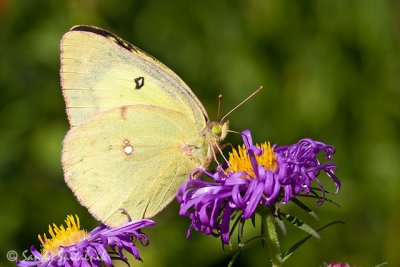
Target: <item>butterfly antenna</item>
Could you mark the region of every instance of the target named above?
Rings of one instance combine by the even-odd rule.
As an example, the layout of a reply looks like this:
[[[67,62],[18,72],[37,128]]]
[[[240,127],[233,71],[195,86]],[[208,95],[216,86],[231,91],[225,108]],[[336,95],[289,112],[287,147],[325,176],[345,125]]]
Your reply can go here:
[[[261,85],[260,87],[259,87],[250,95],[242,101],[227,113],[221,120],[222,121],[235,110],[239,107],[246,102],[256,94],[260,92],[263,88]]]
[[[221,94],[218,96],[218,108],[217,117],[217,121],[219,121],[220,113],[221,106],[223,97]]]

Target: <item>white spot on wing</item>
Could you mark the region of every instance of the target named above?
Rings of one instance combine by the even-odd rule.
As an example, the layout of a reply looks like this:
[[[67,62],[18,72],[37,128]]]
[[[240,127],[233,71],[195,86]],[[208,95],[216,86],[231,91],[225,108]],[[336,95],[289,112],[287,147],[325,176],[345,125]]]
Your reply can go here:
[[[126,140],[125,138],[124,142],[123,151],[125,154],[125,155],[129,156],[133,153],[134,149],[132,145],[130,145],[129,140]]]

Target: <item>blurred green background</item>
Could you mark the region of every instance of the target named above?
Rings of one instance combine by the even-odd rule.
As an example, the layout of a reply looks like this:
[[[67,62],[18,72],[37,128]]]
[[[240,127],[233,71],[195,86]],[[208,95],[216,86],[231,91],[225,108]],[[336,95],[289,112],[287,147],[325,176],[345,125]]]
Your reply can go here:
[[[249,127],[257,141],[269,140],[284,146],[307,136],[334,145],[337,149],[336,161],[344,188],[333,198],[341,204],[341,209],[329,204],[317,208],[314,201],[307,202],[321,217],[320,222],[306,221],[317,227],[337,219],[345,220],[347,225],[337,225],[324,231],[321,240],[310,240],[287,262],[287,266],[319,266],[331,260],[346,261],[358,266],[373,266],[385,262],[390,266],[400,266],[399,240],[400,166],[400,2],[384,0],[280,1],[247,0],[237,1],[193,1],[175,0],[127,1],[123,0],[95,1],[44,1],[34,0],[24,1],[0,0],[0,219],[0,266],[15,266],[5,258],[9,249],[21,253],[32,244],[39,246],[37,234],[46,232],[48,223],[61,224],[67,214],[78,213],[86,230],[98,225],[78,203],[64,183],[60,161],[61,143],[68,128],[59,82],[59,42],[63,33],[76,24],[96,25],[110,30],[158,58],[182,77],[205,105],[211,117],[216,118],[217,94],[224,94],[223,112],[227,111],[262,84],[266,89],[230,116],[231,128],[238,131]],[[190,220],[178,216],[178,206],[173,204],[157,217],[158,226],[144,231],[150,236],[150,247],[141,248],[144,264],[132,262],[133,266],[225,266],[235,249],[222,251],[219,240],[196,233],[187,241],[185,237]],[[238,258],[236,266],[266,266],[267,252],[256,241]],[[288,235],[282,237],[282,246],[287,248],[305,235],[288,225]],[[232,134],[228,140],[235,144],[241,142],[239,137]],[[322,181],[330,190],[334,187],[326,176]],[[257,234],[249,228],[246,238]]]

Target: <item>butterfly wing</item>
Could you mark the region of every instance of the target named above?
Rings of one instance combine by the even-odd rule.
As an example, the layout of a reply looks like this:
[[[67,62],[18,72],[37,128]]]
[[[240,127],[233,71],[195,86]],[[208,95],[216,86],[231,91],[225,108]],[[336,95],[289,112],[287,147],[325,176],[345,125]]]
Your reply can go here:
[[[86,123],[71,129],[64,140],[63,154],[62,159],[66,182],[80,201],[95,217],[108,225],[117,226],[127,222],[127,216],[120,213],[123,208],[134,220],[146,217],[152,217],[165,207],[175,196],[178,188],[187,177],[191,170],[201,165],[200,159],[206,157],[205,141],[189,118],[178,112],[160,107],[145,105],[133,105],[116,108],[103,112]]]
[[[194,122],[199,130],[203,129],[208,119],[207,113],[201,103],[189,88],[174,72],[157,60],[119,37],[103,29],[91,26],[75,26],[63,36],[61,43],[61,72],[60,70],[62,88],[69,120],[72,126],[80,125],[98,113],[109,109],[125,105],[146,104],[167,108],[184,114]]]
[[[110,32],[91,26],[76,26],[64,35],[61,44],[61,84],[71,128],[64,141],[62,160],[66,182],[80,201],[96,218],[109,225],[119,225],[126,222],[126,216],[120,214],[120,209],[125,209],[133,219],[153,216],[168,204],[174,197],[178,187],[193,168],[206,165],[208,142],[202,133],[208,119],[207,114],[200,102],[184,82],[174,73],[160,62]]]

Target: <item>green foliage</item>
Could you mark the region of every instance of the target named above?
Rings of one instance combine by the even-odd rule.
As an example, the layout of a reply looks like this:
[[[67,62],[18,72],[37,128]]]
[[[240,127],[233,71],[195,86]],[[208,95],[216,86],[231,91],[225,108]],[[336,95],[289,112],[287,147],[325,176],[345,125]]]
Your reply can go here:
[[[292,143],[303,137],[308,137],[334,145],[337,149],[336,160],[344,189],[331,199],[340,203],[341,208],[326,203],[322,208],[314,207],[316,199],[301,199],[321,217],[321,224],[338,219],[346,221],[346,225],[325,231],[320,242],[312,239],[287,261],[287,266],[318,266],[330,260],[346,261],[359,266],[371,266],[388,261],[392,267],[400,265],[397,241],[399,234],[398,190],[400,186],[400,59],[399,2],[387,0],[335,1],[263,1],[259,0],[221,1],[135,1],[113,0],[91,1],[0,0],[0,120],[1,124],[0,139],[0,254],[5,260],[5,254],[11,249],[21,253],[32,244],[38,245],[37,234],[45,232],[49,223],[61,224],[66,214],[76,213],[81,217],[82,225],[90,229],[97,224],[79,204],[64,183],[60,158],[63,137],[68,128],[59,81],[59,42],[63,33],[75,24],[92,24],[111,30],[159,59],[180,75],[204,103],[212,119],[216,116],[218,94],[224,94],[223,114],[262,84],[266,89],[230,116],[232,129],[239,131],[250,127],[257,142],[267,140],[282,145]],[[175,203],[157,217],[157,226],[147,231],[151,241],[149,247],[142,249],[144,263],[140,266],[226,266],[235,250],[222,252],[219,240],[195,232],[188,241],[185,237],[190,220],[178,217],[178,208]],[[235,266],[265,266],[266,253],[259,242],[254,242],[236,259]],[[288,236],[281,237],[283,248],[302,238],[300,231],[288,230]],[[229,140],[234,144],[240,142],[240,136],[230,135]],[[320,226],[311,219],[308,223],[315,229]],[[15,266],[12,262],[5,261],[5,266]],[[293,214],[289,205],[288,213]]]

